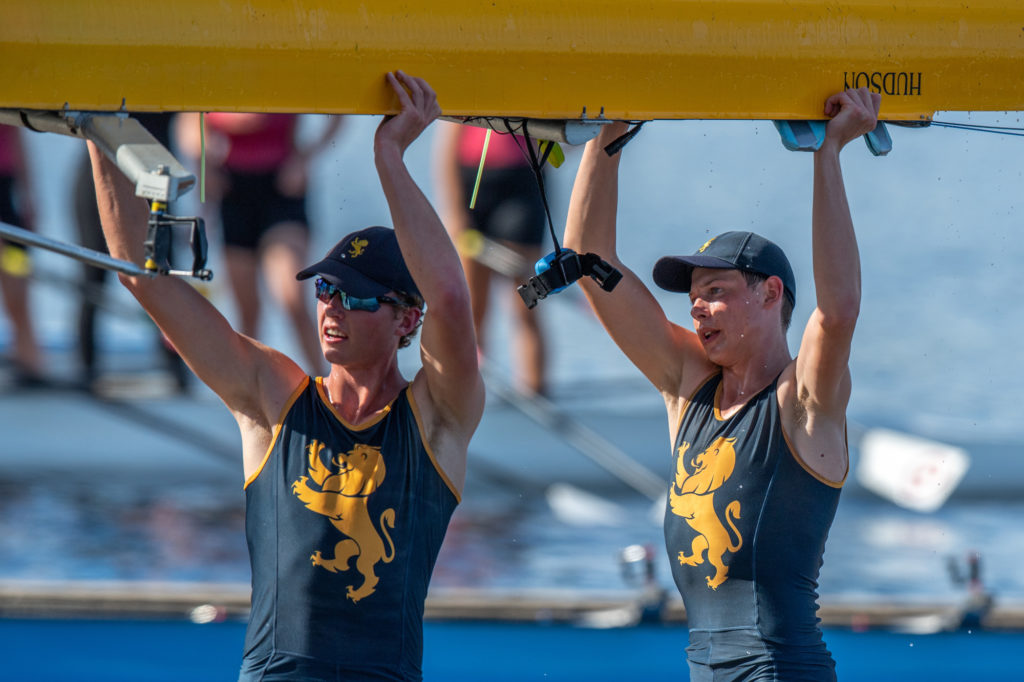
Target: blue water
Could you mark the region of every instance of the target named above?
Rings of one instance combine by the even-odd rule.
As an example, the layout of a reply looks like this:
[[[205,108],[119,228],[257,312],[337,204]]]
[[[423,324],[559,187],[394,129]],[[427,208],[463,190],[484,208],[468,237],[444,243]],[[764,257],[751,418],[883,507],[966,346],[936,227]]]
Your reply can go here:
[[[893,130],[894,150],[887,159],[874,158],[857,142],[844,152],[844,168],[861,251],[865,300],[850,362],[855,380],[849,415],[861,425],[880,425],[967,446],[978,468],[1019,462],[1024,433],[1018,407],[1024,403],[1022,320],[1018,273],[1024,254],[1018,219],[1023,172],[1019,139],[941,129]],[[0,579],[248,580],[240,490],[194,482],[176,486],[69,476],[56,481],[35,479],[29,471],[0,481]],[[650,124],[626,149],[619,213],[621,257],[649,283],[653,261],[666,252],[690,252],[712,234],[733,228],[758,230],[780,243],[791,256],[799,285],[790,345],[795,351],[813,300],[809,242],[811,156],[783,151],[771,124],[744,122],[666,122]],[[985,581],[1004,601],[1024,600],[1022,503],[1012,491],[1024,489],[1019,467],[999,480],[1004,493],[997,499],[954,499],[932,515],[909,512],[877,499],[843,496],[820,578],[823,599],[956,600],[962,588],[950,580],[947,562],[981,550]],[[646,500],[626,496],[609,501],[623,512],[619,524],[580,527],[555,516],[540,492],[473,478],[472,469],[465,502],[456,515],[436,570],[434,587],[622,589],[618,552],[631,543],[657,547],[659,580],[670,587],[659,526]],[[312,216],[316,226],[314,251],[322,251],[347,229],[390,221],[372,170],[370,142],[375,120],[355,117],[314,168]],[[556,396],[583,380],[610,392],[637,385],[637,375],[589,314],[563,295],[543,302],[538,310],[551,334],[551,364]],[[72,234],[67,196],[81,142],[55,136],[32,137],[41,232],[58,238]],[[67,288],[42,282],[32,290],[38,328],[56,369],[70,372],[69,350],[74,346],[74,297]],[[152,329],[136,317],[111,315],[101,319],[102,345],[108,356],[141,353],[152,345]],[[579,153],[570,149],[567,164],[550,176],[552,209],[560,226]],[[500,372],[509,372],[506,319],[499,313],[492,316],[490,363]],[[409,149],[409,163],[429,194],[430,139]],[[270,310],[264,340],[294,354],[295,349],[279,314]],[[686,299],[654,290],[672,319],[687,323]],[[39,271],[73,275],[74,266],[58,255],[38,254]],[[208,294],[230,317],[234,313],[220,276]],[[1016,114],[963,117],[974,122],[1021,125]],[[626,408],[659,411],[658,398],[647,392]],[[39,427],[14,423],[0,414],[0,431]],[[211,229],[212,267],[219,271],[216,231]],[[128,304],[128,295],[112,286],[113,300]],[[402,363],[414,369],[416,354],[406,353]],[[0,350],[9,336],[0,318]],[[199,210],[186,202],[180,213]]]
[[[249,582],[242,497],[238,489],[199,483],[74,480],[60,481],[0,480],[0,580],[88,580]],[[964,587],[952,579],[949,563],[954,560],[962,574],[967,553],[981,551],[983,579],[1000,603],[1024,602],[1024,577],[1019,569],[1024,538],[1018,519],[1024,518],[1024,503],[1002,501],[987,503],[952,501],[935,514],[924,515],[867,499],[843,498],[828,543],[820,584],[823,602],[934,602],[954,604],[964,595]],[[553,512],[542,493],[499,492],[471,475],[463,503],[455,514],[435,569],[432,590],[470,588],[511,592],[518,590],[583,590],[626,594],[633,586],[624,579],[619,552],[630,544],[650,544],[655,548],[657,582],[672,592],[673,588],[659,524],[646,500],[630,498],[609,500],[623,511],[620,524],[582,526],[569,523]]]
[[[424,679],[428,682],[527,682],[607,682],[690,679],[684,659],[686,629],[679,626],[646,626],[628,629],[596,630],[557,625],[431,622],[425,626]],[[139,621],[52,621],[0,620],[0,654],[4,661],[4,678],[24,682],[53,682],[73,679],[77,682],[181,682],[226,682],[236,679],[245,625],[233,622],[199,625],[181,622]],[[1010,651],[1018,651],[1024,642],[1022,633],[953,633],[928,636],[827,629],[824,636],[837,661],[837,674],[845,682],[904,682],[908,680],[1001,682],[1020,679],[1019,667]]]

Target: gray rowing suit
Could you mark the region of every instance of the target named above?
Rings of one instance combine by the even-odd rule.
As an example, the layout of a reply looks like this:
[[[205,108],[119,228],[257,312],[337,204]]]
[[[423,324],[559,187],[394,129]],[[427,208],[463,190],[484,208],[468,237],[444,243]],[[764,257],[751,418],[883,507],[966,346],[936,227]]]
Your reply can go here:
[[[665,516],[665,539],[673,575],[686,607],[691,642],[687,651],[693,681],[774,680],[835,680],[834,662],[822,639],[817,613],[817,581],[827,535],[838,503],[841,484],[827,483],[801,463],[782,431],[775,380],[727,420],[722,418],[717,406],[722,374],[715,374],[699,387],[684,409],[675,441],[674,474]]]

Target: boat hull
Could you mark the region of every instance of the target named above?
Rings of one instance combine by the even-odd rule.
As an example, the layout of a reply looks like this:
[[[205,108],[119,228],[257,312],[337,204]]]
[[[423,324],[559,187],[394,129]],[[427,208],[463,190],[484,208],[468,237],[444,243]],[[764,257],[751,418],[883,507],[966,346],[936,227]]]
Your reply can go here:
[[[964,3],[952,0],[845,1],[653,0],[642,2],[508,0],[491,3],[451,0],[431,3],[300,0],[181,0],[172,7],[116,0],[12,0],[5,4],[0,30],[0,108],[157,111],[258,111],[369,114],[393,113],[398,105],[382,76],[396,68],[426,78],[436,89],[445,114],[455,116],[520,116],[559,119],[604,116],[616,119],[821,119],[824,97],[847,86],[866,86],[884,93],[883,115],[886,119],[923,120],[939,110],[1024,110],[1024,81],[1018,74],[1024,51],[1024,5],[1013,0]]]

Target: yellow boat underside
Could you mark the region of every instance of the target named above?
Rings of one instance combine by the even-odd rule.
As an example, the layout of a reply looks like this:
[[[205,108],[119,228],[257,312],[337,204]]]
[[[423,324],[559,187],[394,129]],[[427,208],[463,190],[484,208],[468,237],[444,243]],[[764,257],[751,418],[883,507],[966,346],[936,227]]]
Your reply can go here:
[[[939,110],[1024,110],[1024,4],[1018,0],[847,0],[559,0],[416,0],[181,0],[168,4],[118,0],[5,0],[0,23],[0,108],[97,110],[164,111],[251,111],[368,114],[392,113],[398,104],[385,85],[384,72],[397,69],[426,78],[436,89],[445,115],[550,118],[606,117],[616,119],[821,119],[824,97],[847,86],[867,86],[883,93],[883,117],[890,120],[926,119]]]

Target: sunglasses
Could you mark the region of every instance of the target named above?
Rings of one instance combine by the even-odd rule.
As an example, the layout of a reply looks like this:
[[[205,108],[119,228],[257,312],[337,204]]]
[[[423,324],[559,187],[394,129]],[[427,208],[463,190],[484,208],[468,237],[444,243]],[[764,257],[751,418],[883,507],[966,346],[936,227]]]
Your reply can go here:
[[[406,304],[393,297],[384,295],[380,296],[365,298],[352,297],[336,286],[321,278],[317,278],[315,282],[315,296],[322,302],[329,305],[333,296],[338,296],[344,309],[350,311],[357,311],[376,312],[383,303],[405,307]]]

